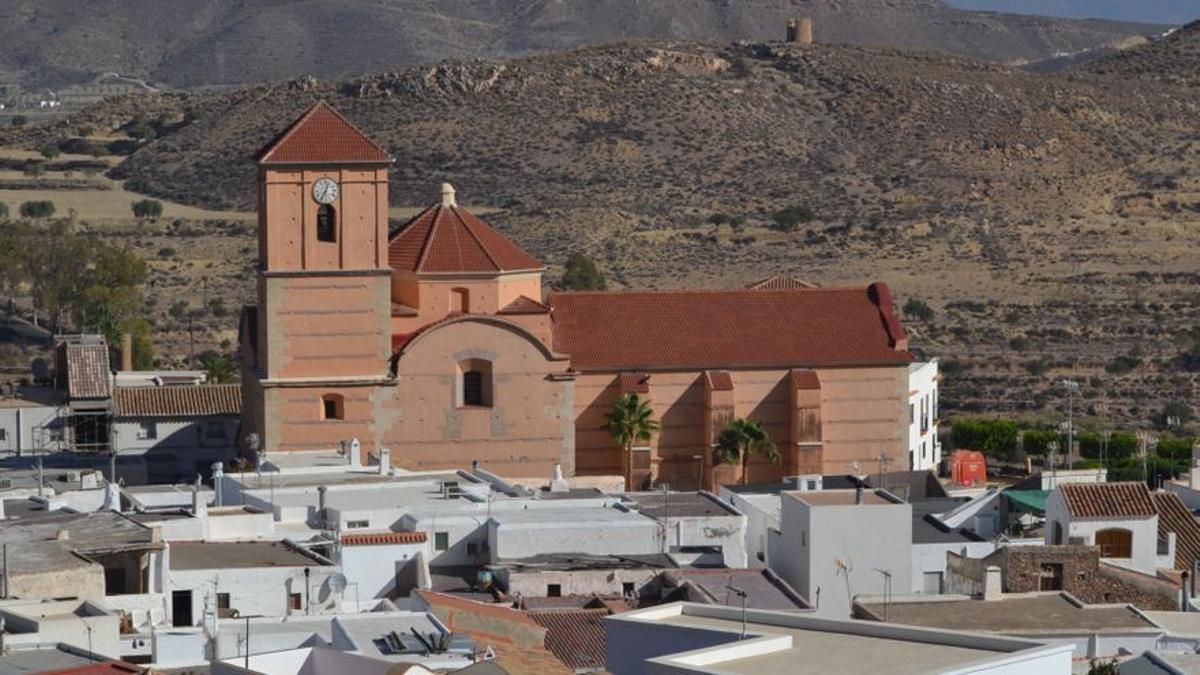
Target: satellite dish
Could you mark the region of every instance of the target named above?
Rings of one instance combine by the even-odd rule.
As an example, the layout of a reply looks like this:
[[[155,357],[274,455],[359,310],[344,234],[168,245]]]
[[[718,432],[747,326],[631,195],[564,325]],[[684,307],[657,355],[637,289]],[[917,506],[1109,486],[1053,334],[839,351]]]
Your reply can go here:
[[[348,584],[347,578],[344,574],[335,572],[328,577],[326,584],[331,592],[340,594],[347,588]]]

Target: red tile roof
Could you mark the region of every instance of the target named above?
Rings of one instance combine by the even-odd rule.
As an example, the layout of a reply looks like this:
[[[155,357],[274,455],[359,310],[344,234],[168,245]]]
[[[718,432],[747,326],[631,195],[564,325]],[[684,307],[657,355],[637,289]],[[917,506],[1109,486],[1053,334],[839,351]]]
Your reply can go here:
[[[890,306],[876,306],[881,283],[865,288],[782,290],[694,290],[622,292],[568,292],[551,294],[547,301],[552,308],[555,351],[570,355],[573,368],[584,370],[682,369],[907,364],[913,356],[898,346],[896,335],[903,334]]]
[[[1153,492],[1152,497],[1159,516],[1159,536],[1165,538],[1168,532],[1173,532],[1176,536],[1176,545],[1175,568],[1181,570],[1190,570],[1192,560],[1200,559],[1200,527],[1192,513],[1182,501],[1178,495],[1172,492]]]
[[[538,314],[545,314],[550,312],[549,306],[543,303],[522,295],[504,307],[499,310],[498,314],[503,315]]]
[[[237,384],[217,384],[213,385],[191,385],[128,387],[116,387],[113,396],[116,417],[192,417],[238,415],[242,409],[241,387]]]
[[[67,383],[68,395],[71,398],[106,398],[111,394],[112,382],[108,348],[104,343],[99,344],[66,344]]]
[[[299,118],[257,153],[256,158],[260,164],[381,163],[390,163],[391,159],[386,151],[360,131],[349,121],[325,102],[321,101],[311,107]]]
[[[1059,487],[1072,516],[1087,518],[1122,517],[1148,517],[1158,514],[1147,485],[1142,482],[1119,482],[1096,484],[1064,484]]]
[[[389,242],[389,264],[398,271],[423,273],[491,273],[541,270],[545,268],[539,261],[465,209],[455,205],[444,206],[440,203],[426,209],[407,223]]]
[[[413,532],[392,532],[345,534],[341,535],[341,545],[346,546],[362,546],[408,544],[423,543],[427,541],[427,534],[423,530]]]
[[[621,394],[629,394],[631,393],[644,394],[649,394],[649,375],[644,372],[624,372],[619,374],[618,379],[618,385]]]
[[[603,669],[605,665],[606,651],[606,638],[603,619],[612,613],[607,609],[591,609],[589,610],[547,610],[530,612],[529,616],[540,625],[547,629],[545,641],[546,648],[567,666],[573,669]]]
[[[785,276],[771,276],[754,283],[746,288],[753,290],[788,290],[809,289],[818,288],[818,285],[795,277]]]
[[[734,387],[731,375],[728,371],[722,370],[710,370],[705,372],[709,388],[714,391],[732,391]]]
[[[135,674],[145,672],[143,667],[121,661],[106,662],[73,667],[64,669],[47,671],[38,671],[45,675],[122,675]]]

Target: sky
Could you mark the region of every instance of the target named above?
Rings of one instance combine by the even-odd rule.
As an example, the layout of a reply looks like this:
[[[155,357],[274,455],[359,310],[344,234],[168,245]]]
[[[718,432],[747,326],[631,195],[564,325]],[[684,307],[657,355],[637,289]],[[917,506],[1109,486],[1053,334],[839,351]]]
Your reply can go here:
[[[1150,23],[1183,24],[1200,18],[1200,0],[947,0],[949,4],[959,8],[1081,18],[1102,18]]]

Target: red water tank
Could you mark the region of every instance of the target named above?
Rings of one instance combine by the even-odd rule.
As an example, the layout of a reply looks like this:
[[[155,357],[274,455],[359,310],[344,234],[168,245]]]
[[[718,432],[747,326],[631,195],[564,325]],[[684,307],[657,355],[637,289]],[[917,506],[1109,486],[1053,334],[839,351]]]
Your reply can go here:
[[[987,476],[986,461],[982,452],[974,450],[956,450],[952,455],[950,460],[952,481],[956,484],[966,486],[983,485],[986,481]]]

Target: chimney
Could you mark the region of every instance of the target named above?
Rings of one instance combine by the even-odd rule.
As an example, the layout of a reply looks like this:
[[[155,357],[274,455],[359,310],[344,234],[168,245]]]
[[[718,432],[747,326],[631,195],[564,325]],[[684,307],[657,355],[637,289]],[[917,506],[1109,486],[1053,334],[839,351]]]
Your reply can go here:
[[[799,17],[789,20],[787,24],[786,42],[803,45],[810,45],[813,41],[813,20],[809,17]]]
[[[327,506],[327,486],[321,484],[318,488],[317,520],[324,527],[327,519],[325,511]]]
[[[456,191],[452,184],[446,182],[441,185],[441,207],[457,207],[456,198]]]
[[[858,483],[856,488],[855,499],[855,505],[861,505],[865,503],[865,498],[864,489],[861,483]]]
[[[104,506],[105,509],[119,513],[121,510],[121,505],[119,488],[117,484],[110,482],[106,486],[106,490]]]
[[[212,466],[212,474],[214,486],[214,505],[218,507],[223,506],[223,462],[215,462]]]
[[[391,469],[390,454],[390,450],[387,448],[381,448],[379,451],[379,475],[387,475]]]
[[[69,541],[70,537],[69,530],[65,529],[61,529],[56,532],[56,541]]]
[[[133,370],[133,359],[132,336],[130,333],[123,333],[121,336],[120,359],[120,371],[128,372]]]
[[[351,442],[349,452],[349,461],[351,468],[362,468],[361,449],[361,445],[358,438],[354,438]]]
[[[204,497],[202,492],[199,488],[193,489],[192,502],[192,512],[194,517],[202,519],[207,517],[207,501]]]

